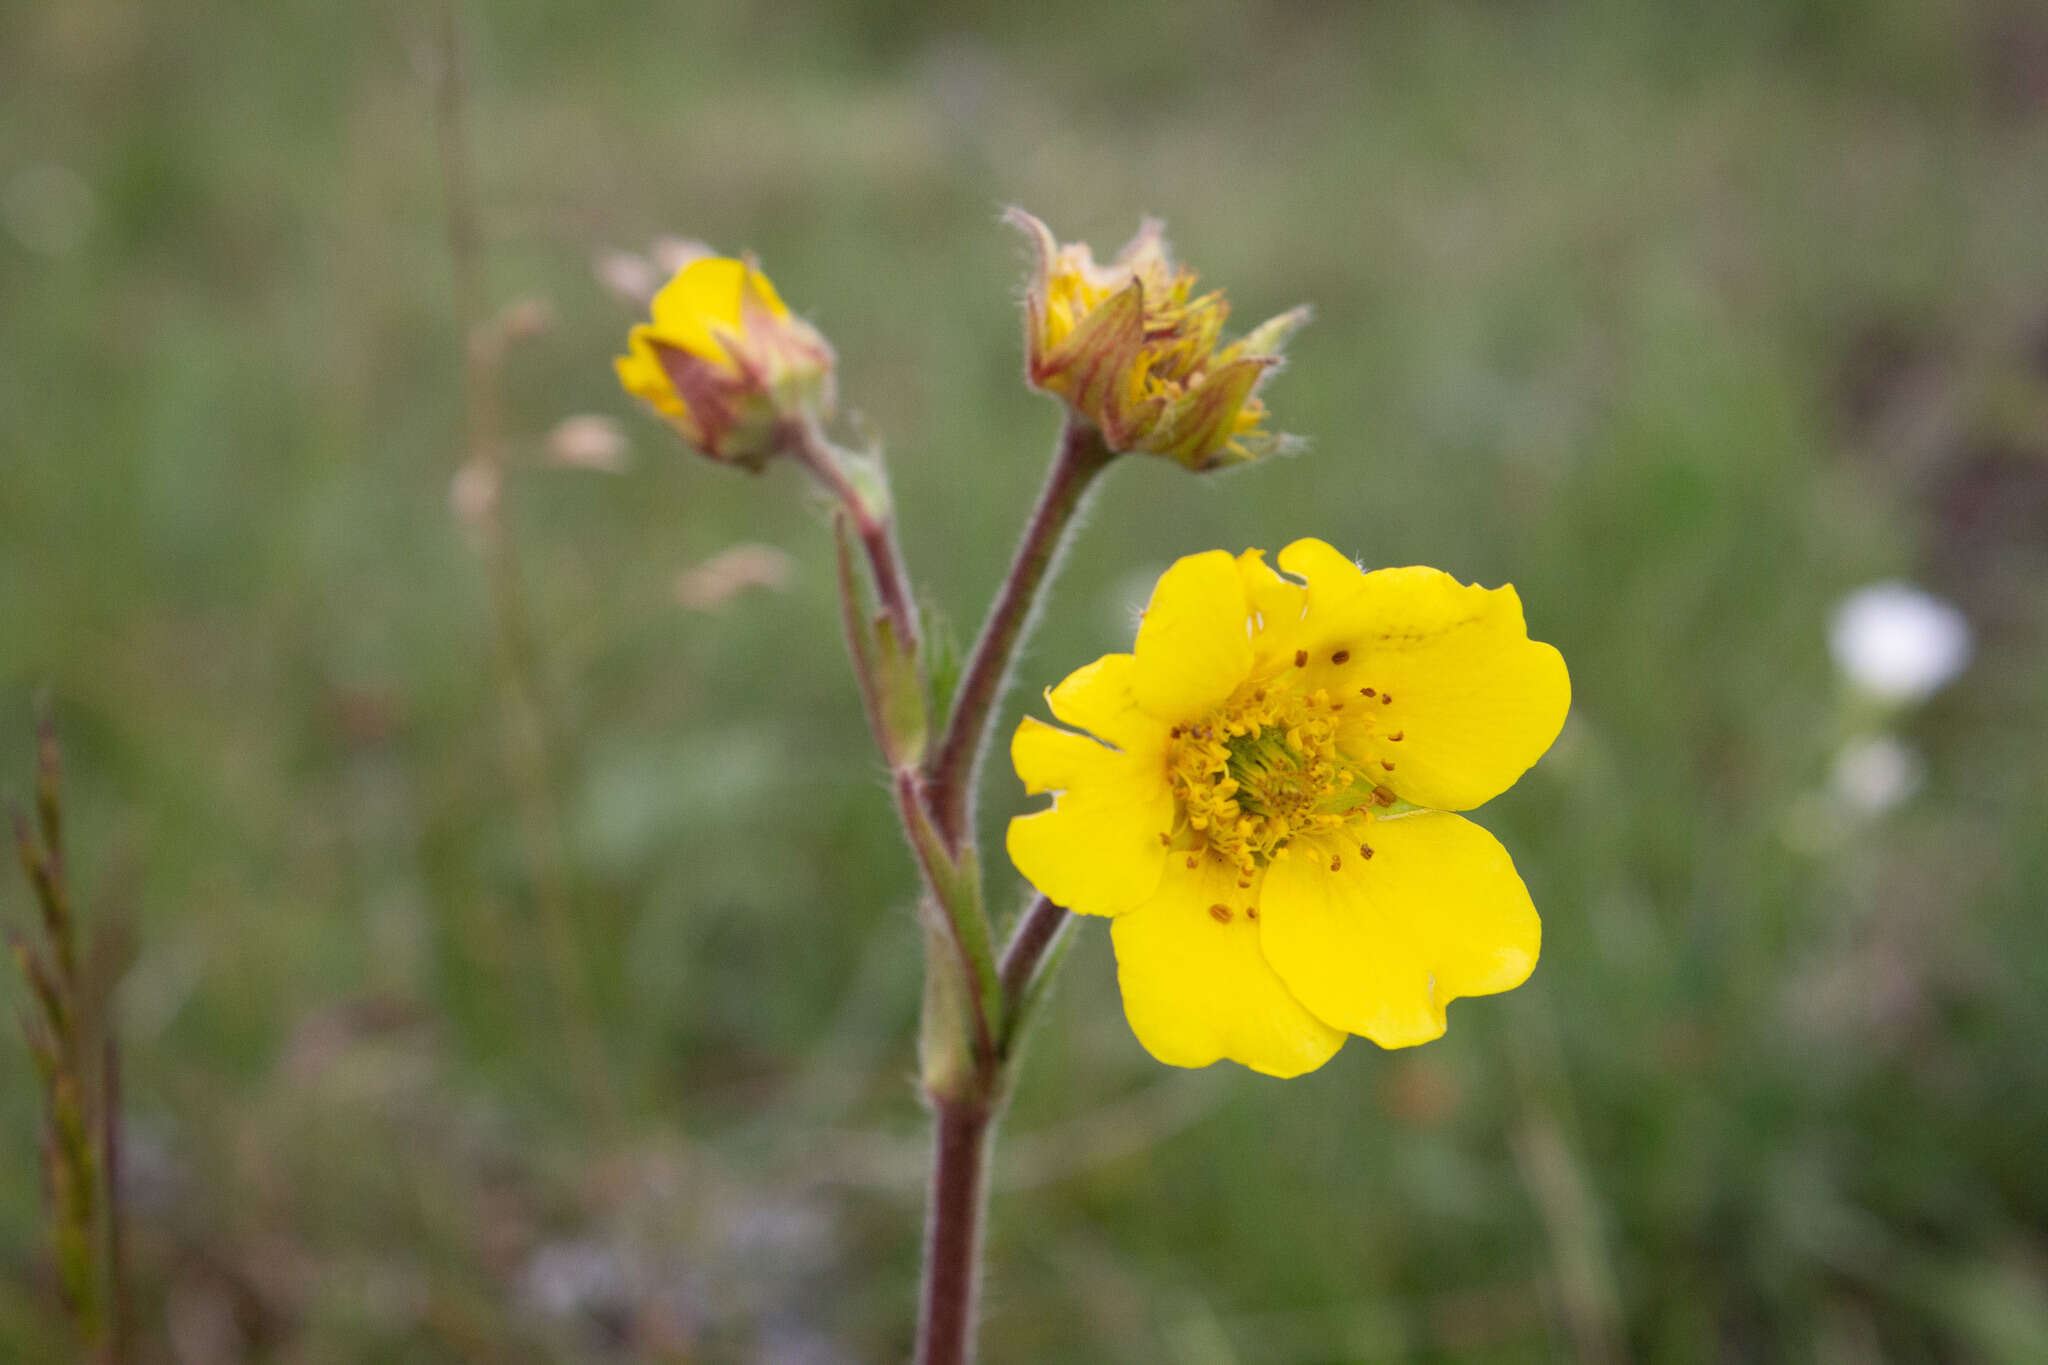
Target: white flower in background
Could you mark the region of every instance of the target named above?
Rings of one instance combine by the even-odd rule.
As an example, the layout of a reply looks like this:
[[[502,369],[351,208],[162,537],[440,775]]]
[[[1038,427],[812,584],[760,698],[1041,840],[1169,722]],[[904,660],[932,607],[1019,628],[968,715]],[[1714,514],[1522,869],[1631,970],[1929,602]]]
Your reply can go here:
[[[722,608],[742,592],[755,588],[779,591],[789,586],[795,566],[789,555],[770,544],[740,543],[681,573],[676,580],[676,597],[685,607],[706,612]]]
[[[655,264],[644,256],[636,253],[612,249],[599,251],[593,260],[593,272],[604,288],[623,301],[636,306],[646,306],[661,284]]]
[[[1969,662],[1974,643],[1968,622],[1955,606],[1908,584],[1894,581],[1869,585],[1850,594],[1835,608],[1828,637],[1834,660],[1854,686],[1880,700],[1902,705],[1922,702],[1956,677]]]
[[[1917,791],[1925,778],[1925,765],[1918,752],[1894,736],[1883,734],[1852,740],[1837,753],[1830,776],[1830,788],[1841,805],[1861,816],[1877,816],[1903,803]]]
[[[547,457],[556,465],[608,473],[623,473],[627,467],[627,438],[617,422],[608,416],[597,414],[580,414],[565,418],[549,431],[546,443]]]

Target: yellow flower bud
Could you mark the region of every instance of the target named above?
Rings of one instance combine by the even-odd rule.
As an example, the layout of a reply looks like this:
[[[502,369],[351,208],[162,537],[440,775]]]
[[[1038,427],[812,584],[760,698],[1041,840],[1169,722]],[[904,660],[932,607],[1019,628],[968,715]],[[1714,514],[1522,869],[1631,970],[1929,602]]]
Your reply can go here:
[[[830,346],[812,326],[793,316],[754,260],[706,256],[686,263],[653,298],[651,321],[634,327],[628,336],[629,353],[614,360],[618,378],[628,392],[648,403],[691,443],[714,459],[758,470],[782,445],[785,420],[802,414],[827,415],[833,402],[834,355]]]
[[[1304,306],[1279,315],[1230,345],[1219,345],[1229,306],[1221,290],[1195,295],[1196,273],[1171,261],[1158,221],[1149,219],[1109,265],[1097,265],[1087,244],[1059,244],[1045,224],[1018,208],[1007,215],[1034,243],[1036,269],[1026,295],[1027,369],[1031,386],[1062,397],[1072,411],[1095,425],[1112,451],[1157,453],[1198,471],[1249,461],[1284,447],[1289,438],[1264,430],[1266,410],[1255,391],[1280,363],[1283,343],[1309,316]]]

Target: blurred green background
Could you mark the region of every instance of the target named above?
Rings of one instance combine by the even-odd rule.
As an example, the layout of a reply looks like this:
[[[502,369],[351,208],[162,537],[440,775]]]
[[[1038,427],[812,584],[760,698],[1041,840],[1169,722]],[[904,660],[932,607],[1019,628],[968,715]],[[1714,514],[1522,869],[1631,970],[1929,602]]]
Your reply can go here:
[[[753,250],[841,351],[843,394],[888,441],[912,569],[966,635],[994,585],[1058,420],[1019,384],[1021,248],[996,217],[1012,201],[1108,251],[1149,211],[1248,322],[1307,299],[1319,313],[1266,397],[1309,454],[1213,480],[1133,459],[1108,478],[1009,703],[1128,639],[1135,605],[1174,555],[1321,536],[1365,559],[1514,584],[1575,679],[1573,719],[1545,762],[1479,817],[1510,846],[1547,920],[1543,965],[1520,992],[1457,1005],[1446,1040],[1402,1054],[1358,1042],[1305,1080],[1162,1069],[1128,1035],[1102,926],[1084,925],[1026,1067],[997,1168],[984,1358],[1004,1362],[2037,1362],[2048,1359],[2048,30],[2032,0],[1221,5],[491,4],[462,14],[485,299],[539,321],[503,361],[504,510],[520,560],[574,953],[551,939],[516,798],[484,563],[451,500],[464,411],[435,92],[446,52],[433,6],[75,0],[0,11],[0,775],[26,791],[34,698],[46,688],[69,747],[78,874],[91,906],[136,919],[141,951],[123,991],[140,1358],[150,1362],[891,1361],[907,1349],[921,1208],[913,888],[843,662],[825,525],[791,470],[752,479],[693,458],[616,390],[607,363],[637,311],[614,287],[664,233]],[[1829,662],[1828,612],[1856,584],[1898,575],[1954,600],[1977,633],[1969,671],[1894,727],[1927,767],[1917,794],[1873,813],[1830,778],[1842,742],[1874,725]],[[41,1239],[35,1090],[23,1047],[0,1040],[0,1359],[67,1359]],[[623,473],[564,466],[546,433],[571,414],[613,415],[632,441]],[[715,601],[693,568],[742,543],[782,582]],[[991,765],[985,835],[1023,803],[1007,770]],[[0,919],[32,914],[10,881]]]

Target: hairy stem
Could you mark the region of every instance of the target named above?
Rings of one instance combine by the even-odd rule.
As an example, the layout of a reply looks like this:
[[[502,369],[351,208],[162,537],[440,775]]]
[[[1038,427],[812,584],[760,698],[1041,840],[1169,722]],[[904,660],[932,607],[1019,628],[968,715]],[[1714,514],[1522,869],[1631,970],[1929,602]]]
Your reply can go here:
[[[894,518],[872,493],[864,492],[849,477],[841,459],[813,421],[792,421],[785,430],[786,445],[823,484],[850,522],[861,543],[870,568],[876,596],[901,646],[915,658],[920,634],[908,576],[895,535]]]
[[[933,1161],[924,1258],[924,1280],[916,1358],[918,1365],[966,1365],[973,1355],[983,1217],[993,1113],[987,1100],[939,1101],[935,1113]]]
[[[966,1365],[973,1353],[987,1165],[996,1119],[1008,1087],[1009,1067],[1041,975],[1039,968],[1061,937],[1067,913],[1041,898],[1020,922],[997,968],[987,963],[986,915],[978,900],[971,912],[980,931],[980,966],[975,1083],[964,1095],[934,1095],[935,1133],[917,1359],[920,1365]],[[1009,569],[969,658],[943,735],[928,761],[920,794],[899,790],[899,800],[926,813],[938,850],[920,850],[926,863],[941,862],[943,853],[971,859],[975,788],[991,721],[1021,643],[1085,496],[1114,456],[1092,424],[1070,417]]]
[[[893,765],[897,762],[883,709],[882,687],[863,615],[862,600],[856,582],[848,536],[850,516],[843,509],[835,515],[834,523],[837,579],[840,597],[842,629],[869,727],[885,757]]]
[[[1000,962],[1001,1035],[996,1054],[981,1063],[979,1091],[961,1100],[934,1097],[935,1127],[917,1359],[920,1365],[964,1365],[973,1358],[988,1166],[998,1120],[1023,1034],[1029,1023],[1032,1003],[1040,996],[1074,916],[1041,896],[1019,920]]]
[[[1074,918],[1068,911],[1040,895],[1019,920],[1002,952],[998,973],[1005,1010],[1000,1047],[1006,1059],[1012,1055],[1027,1025],[1032,1006],[1058,961],[1057,951]]]
[[[1071,416],[1064,429],[1050,470],[989,615],[968,659],[944,734],[927,768],[927,800],[942,836],[955,847],[966,839],[972,826],[976,781],[993,713],[1007,681],[1015,654],[1031,623],[1042,590],[1058,558],[1076,514],[1092,484],[1113,458],[1093,424]]]

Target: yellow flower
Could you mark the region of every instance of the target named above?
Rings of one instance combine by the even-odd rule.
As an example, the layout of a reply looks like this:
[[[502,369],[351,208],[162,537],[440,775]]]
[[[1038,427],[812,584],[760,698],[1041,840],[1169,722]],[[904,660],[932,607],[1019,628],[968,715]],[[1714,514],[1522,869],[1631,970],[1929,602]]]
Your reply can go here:
[[[647,402],[688,440],[713,458],[757,469],[782,445],[782,421],[804,411],[823,413],[831,407],[834,357],[830,346],[812,326],[793,316],[754,261],[704,256],[685,265],[653,298],[651,321],[631,329],[628,354],[615,359],[617,374],[625,390]]]
[[[1045,896],[1075,912],[1110,916],[1126,1014],[1140,1042],[1163,1063],[1194,1067],[1225,1058],[1283,1077],[1320,1067],[1352,1032],[1389,1048],[1423,1043],[1444,1033],[1449,1000],[1511,989],[1527,978],[1539,955],[1540,921],[1506,851],[1487,831],[1457,815],[1505,790],[1550,746],[1569,708],[1569,676],[1557,650],[1527,637],[1520,601],[1511,586],[1488,591],[1422,566],[1363,572],[1329,545],[1310,538],[1282,550],[1277,573],[1256,549],[1236,558],[1218,550],[1178,560],[1159,581],[1130,653],[1105,655],[1046,693],[1062,729],[1027,716],[1013,737],[1012,760],[1029,793],[1056,793],[1052,807],[1012,820],[1007,847],[1016,866]]]
[[[1036,270],[1026,294],[1027,372],[1033,387],[1061,396],[1073,411],[1096,425],[1113,452],[1143,451],[1169,457],[1197,471],[1254,459],[1282,447],[1289,439],[1264,430],[1265,408],[1254,392],[1280,363],[1282,344],[1309,316],[1305,307],[1275,317],[1232,344],[1219,345],[1229,306],[1220,290],[1195,295],[1196,274],[1170,260],[1158,221],[1149,220],[1108,266],[1097,266],[1087,244],[1060,245],[1045,224],[1018,208],[1007,217],[1033,240]]]

